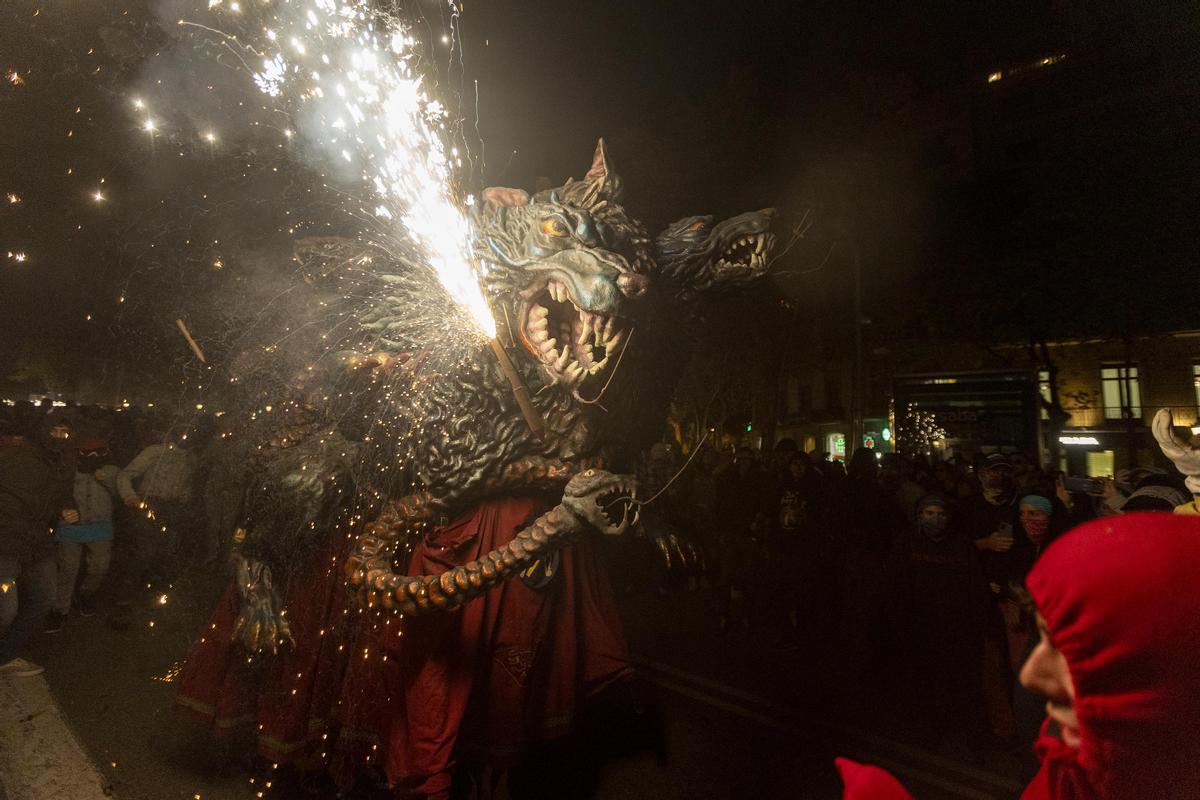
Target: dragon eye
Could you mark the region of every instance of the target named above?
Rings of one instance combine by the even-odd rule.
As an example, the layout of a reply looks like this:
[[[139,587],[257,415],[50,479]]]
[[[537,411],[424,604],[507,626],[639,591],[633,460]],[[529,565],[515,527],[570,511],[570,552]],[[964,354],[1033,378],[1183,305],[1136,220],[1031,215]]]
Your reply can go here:
[[[569,230],[562,220],[556,217],[548,217],[541,222],[541,228],[544,233],[556,237],[565,237],[569,235]]]
[[[687,227],[686,232],[692,233],[707,232],[710,224],[706,221],[701,220],[691,224]]]

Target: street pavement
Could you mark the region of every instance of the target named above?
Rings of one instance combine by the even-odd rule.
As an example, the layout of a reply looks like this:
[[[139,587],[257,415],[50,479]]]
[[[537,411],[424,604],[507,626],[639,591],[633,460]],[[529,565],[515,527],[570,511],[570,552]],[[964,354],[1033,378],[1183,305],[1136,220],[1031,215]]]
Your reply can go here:
[[[683,588],[664,597],[642,585],[621,591],[622,613],[644,691],[661,718],[658,745],[615,756],[595,777],[590,795],[598,800],[703,800],[738,797],[836,798],[841,795],[832,757],[843,755],[888,767],[920,798],[1004,798],[1019,795],[1019,760],[1001,753],[966,761],[913,746],[899,724],[848,696],[831,649],[816,640],[792,652],[774,652],[763,637],[741,630],[722,634],[714,624],[712,595]],[[250,773],[249,746],[213,738],[208,732],[177,717],[170,708],[178,669],[222,588],[220,579],[205,577],[168,591],[163,603],[151,601],[138,608],[131,629],[116,632],[105,625],[103,615],[85,619],[73,616],[61,632],[40,637],[29,657],[47,667],[44,678],[57,702],[45,704],[51,717],[59,717],[65,739],[74,734],[90,758],[92,774],[87,780],[123,800],[248,800],[264,790],[262,777]],[[86,777],[88,766],[55,757],[43,765],[47,775],[64,772]],[[0,719],[0,747],[11,750],[14,724],[9,715]],[[7,787],[8,800],[42,800],[15,785]],[[610,735],[617,739],[627,732],[614,727]]]

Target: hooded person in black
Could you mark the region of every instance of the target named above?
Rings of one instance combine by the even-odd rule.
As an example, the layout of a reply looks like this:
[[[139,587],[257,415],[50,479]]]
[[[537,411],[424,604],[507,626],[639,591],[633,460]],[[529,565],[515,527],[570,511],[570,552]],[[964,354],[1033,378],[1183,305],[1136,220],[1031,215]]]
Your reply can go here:
[[[903,691],[930,744],[937,744],[950,734],[964,734],[974,741],[983,727],[979,711],[979,679],[984,623],[988,604],[987,589],[976,548],[962,532],[951,524],[951,503],[936,493],[922,498],[916,506],[916,520],[898,536],[887,561],[885,611],[894,645],[890,652],[896,660],[893,675],[902,682]]]
[[[54,526],[61,521],[72,523],[80,519],[72,495],[72,470],[62,457],[71,437],[70,426],[62,421],[44,420],[34,436],[27,436],[11,430],[7,446],[0,450],[0,632],[0,672],[17,676],[37,675],[42,669],[18,657],[25,644],[42,626],[55,601],[57,592],[55,550],[51,536]]]
[[[873,450],[859,448],[851,458],[847,479],[839,485],[833,514],[825,523],[834,527],[842,541],[841,636],[843,667],[867,686],[875,684],[880,652],[878,646],[882,626],[881,609],[882,599],[881,584],[885,560],[896,535],[904,526],[904,513],[886,493],[878,481],[878,461]]]

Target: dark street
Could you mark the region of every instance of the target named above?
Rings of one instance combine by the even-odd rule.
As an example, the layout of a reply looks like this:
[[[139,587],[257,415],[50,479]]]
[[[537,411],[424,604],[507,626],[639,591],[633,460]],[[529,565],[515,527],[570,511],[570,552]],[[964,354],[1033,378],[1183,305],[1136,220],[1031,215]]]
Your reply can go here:
[[[840,790],[831,760],[838,754],[889,767],[925,798],[1005,798],[1019,791],[1015,759],[998,757],[990,764],[969,764],[912,746],[899,734],[889,737],[863,707],[856,713],[839,713],[841,685],[829,653],[814,642],[811,648],[778,654],[740,631],[717,638],[706,598],[685,592],[662,599],[654,592],[637,592],[624,597],[623,612],[640,679],[650,687],[662,717],[664,751],[615,756],[603,769],[594,800],[721,800],[735,796],[837,798]],[[45,675],[66,719],[115,796],[124,800],[244,800],[262,789],[242,748],[220,746],[210,734],[172,712],[173,680],[224,582],[212,578],[179,586],[162,606],[149,597],[128,631],[111,631],[102,617],[71,618],[62,632],[42,637],[31,656],[46,667]],[[618,742],[627,732],[614,728],[603,734]]]

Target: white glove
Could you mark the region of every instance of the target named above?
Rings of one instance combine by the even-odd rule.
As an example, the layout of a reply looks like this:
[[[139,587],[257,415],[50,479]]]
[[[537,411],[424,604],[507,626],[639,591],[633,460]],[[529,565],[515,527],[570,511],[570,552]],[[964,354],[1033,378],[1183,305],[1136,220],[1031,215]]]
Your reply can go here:
[[[1193,494],[1200,495],[1200,447],[1194,446],[1175,435],[1172,415],[1169,409],[1163,408],[1156,413],[1152,423],[1152,432],[1162,451],[1186,477],[1186,486]]]

